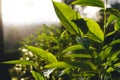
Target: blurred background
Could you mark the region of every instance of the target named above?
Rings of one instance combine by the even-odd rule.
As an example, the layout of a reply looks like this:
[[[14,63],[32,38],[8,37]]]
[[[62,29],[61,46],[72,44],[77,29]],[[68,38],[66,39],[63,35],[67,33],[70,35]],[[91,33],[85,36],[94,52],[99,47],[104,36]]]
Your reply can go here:
[[[20,53],[18,50],[20,46],[20,44],[19,42],[30,35],[31,34],[35,33],[37,31],[41,30],[41,29],[44,23],[45,24],[49,26],[60,26],[60,22],[55,13],[54,10],[51,0],[0,0],[0,62],[10,60],[17,59],[20,57]],[[80,13],[83,17],[87,17],[92,18],[100,23],[101,19],[102,19],[102,15],[98,13],[97,12],[101,9],[94,7],[88,7],[74,6],[74,9],[80,12]],[[3,80],[11,80],[11,76],[9,74],[9,68],[11,68],[11,65],[0,65],[0,79]],[[120,0],[108,0],[108,7],[112,7],[116,8],[120,10]],[[63,1],[64,3],[68,4],[73,1],[71,0],[55,0],[61,2]]]

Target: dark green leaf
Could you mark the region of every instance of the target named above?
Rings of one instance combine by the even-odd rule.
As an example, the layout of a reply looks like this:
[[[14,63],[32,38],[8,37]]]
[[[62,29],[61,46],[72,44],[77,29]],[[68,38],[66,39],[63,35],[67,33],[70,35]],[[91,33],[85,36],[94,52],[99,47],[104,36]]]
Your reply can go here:
[[[114,8],[108,8],[107,7],[106,12],[111,14],[119,18],[120,17],[120,13],[119,10],[118,10]]]
[[[2,62],[4,64],[19,64],[26,65],[37,66],[37,64],[36,64],[32,61],[20,60],[14,60],[10,61]]]
[[[82,19],[72,20],[81,30],[85,35],[89,30],[87,26],[87,24],[84,19],[80,18]]]
[[[77,37],[76,40],[78,44],[82,45],[85,49],[89,49],[90,43],[90,42],[87,38],[83,38]]]
[[[35,47],[31,46],[27,46],[28,49],[38,56],[51,63],[57,62],[57,60],[55,56],[51,53],[47,51],[40,48]]]
[[[104,8],[104,4],[102,0],[76,0],[72,2],[72,5],[76,5],[89,6],[101,7]]]
[[[74,34],[78,34],[79,32],[77,27],[72,21],[72,20],[76,20],[76,19],[80,18],[80,17],[79,13],[70,8],[69,6],[64,3],[56,2],[53,1],[54,8],[58,17],[63,25],[70,33]]]

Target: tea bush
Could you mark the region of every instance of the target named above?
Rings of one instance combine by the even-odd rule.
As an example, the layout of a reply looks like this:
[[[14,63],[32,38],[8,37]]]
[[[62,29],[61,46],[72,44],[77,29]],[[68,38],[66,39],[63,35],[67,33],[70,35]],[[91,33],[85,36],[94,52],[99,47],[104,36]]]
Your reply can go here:
[[[5,62],[3,63],[16,64],[27,65],[28,67],[32,66],[32,68],[30,72],[33,76],[35,80],[81,80],[79,79],[88,80],[115,80],[119,79],[119,75],[120,71],[120,42],[119,36],[120,32],[120,13],[117,9],[111,8],[107,8],[106,6],[107,0],[104,2],[101,0],[74,0],[70,5],[64,4],[66,3],[52,1],[56,13],[61,22],[61,23],[65,28],[62,33],[61,33],[57,36],[47,35],[47,33],[40,35],[32,42],[33,38],[30,39],[30,45],[27,44],[24,48],[28,52],[26,53],[31,53],[35,55],[35,60],[31,59],[25,60],[18,60]],[[99,12],[103,13],[104,17],[103,16],[104,20],[103,21],[104,25],[100,26],[97,22],[91,19],[87,18],[82,18],[80,14],[69,6],[71,5],[76,5],[87,6],[100,7],[101,9]],[[111,29],[111,26],[109,26],[114,24]],[[31,44],[33,43],[34,45]]]

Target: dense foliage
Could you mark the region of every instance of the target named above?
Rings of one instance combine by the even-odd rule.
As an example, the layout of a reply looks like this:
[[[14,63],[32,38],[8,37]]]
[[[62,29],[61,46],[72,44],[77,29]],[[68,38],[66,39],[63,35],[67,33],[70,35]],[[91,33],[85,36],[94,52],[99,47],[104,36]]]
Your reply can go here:
[[[119,37],[120,31],[120,13],[118,10],[111,8],[107,8],[106,6],[107,0],[105,2],[105,3],[101,0],[75,0],[69,5],[66,5],[65,3],[53,1],[53,5],[56,12],[56,13],[65,29],[61,30],[63,32],[58,32],[59,34],[52,33],[55,31],[49,31],[40,35],[36,36],[35,39],[32,38],[26,41],[27,44],[24,44],[23,48],[21,48],[25,54],[29,54],[28,53],[32,55],[32,58],[5,62],[4,63],[16,64],[20,64],[24,66],[26,65],[30,70],[29,69],[30,72],[33,76],[35,80],[77,80],[81,79],[86,80],[115,80],[119,79],[118,76],[120,72],[120,41]],[[82,18],[80,14],[76,11],[73,9],[71,9],[70,5],[74,5],[90,6],[99,7],[101,8],[100,12],[103,13],[104,17],[104,26],[100,26],[97,22],[91,19],[87,18]],[[108,14],[108,19],[107,17]],[[112,25],[114,26],[109,26]],[[49,30],[51,29],[46,29]]]

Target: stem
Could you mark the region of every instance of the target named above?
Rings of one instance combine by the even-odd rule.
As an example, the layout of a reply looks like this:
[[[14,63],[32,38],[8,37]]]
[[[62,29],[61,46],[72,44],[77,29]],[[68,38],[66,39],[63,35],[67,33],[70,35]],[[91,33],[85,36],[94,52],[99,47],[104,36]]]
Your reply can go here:
[[[107,17],[106,12],[107,4],[107,0],[105,0],[105,4],[104,11],[104,38],[105,36],[107,24]]]

